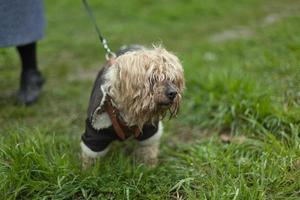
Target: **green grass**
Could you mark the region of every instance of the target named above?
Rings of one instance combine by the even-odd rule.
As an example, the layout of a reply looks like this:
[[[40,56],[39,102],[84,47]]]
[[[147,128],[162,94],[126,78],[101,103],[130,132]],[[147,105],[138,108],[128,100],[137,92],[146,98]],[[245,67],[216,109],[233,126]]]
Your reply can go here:
[[[186,90],[181,110],[177,118],[171,121],[165,120],[166,131],[162,140],[159,167],[153,168],[134,164],[131,153],[135,145],[133,141],[114,144],[110,153],[94,167],[85,172],[80,171],[79,148],[80,136],[84,129],[84,122],[88,100],[95,75],[104,62],[104,52],[99,42],[92,25],[80,1],[55,1],[46,1],[47,23],[46,38],[39,43],[39,65],[47,80],[42,96],[36,105],[27,107],[14,104],[14,94],[18,88],[20,65],[15,50],[11,48],[0,50],[0,191],[1,199],[300,199],[300,49],[300,2],[296,0],[281,1],[277,0],[235,0],[173,1],[169,0],[157,1],[91,1],[98,22],[114,50],[125,44],[137,43],[147,45],[154,43],[162,43],[170,50],[176,53],[184,65],[186,81]],[[230,142],[223,142],[220,135],[230,135]]]

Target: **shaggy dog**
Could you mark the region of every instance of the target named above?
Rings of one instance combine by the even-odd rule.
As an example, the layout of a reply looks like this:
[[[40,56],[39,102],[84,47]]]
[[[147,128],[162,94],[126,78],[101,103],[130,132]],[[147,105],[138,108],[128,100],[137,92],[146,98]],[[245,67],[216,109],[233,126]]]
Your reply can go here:
[[[159,149],[159,141],[163,131],[162,120],[169,112],[171,117],[175,116],[178,110],[184,87],[184,77],[182,65],[177,57],[161,47],[154,47],[150,49],[135,45],[120,50],[116,57],[106,64],[98,74],[91,94],[86,121],[86,128],[81,141],[82,156],[83,168],[87,168],[93,162],[94,158],[103,156],[107,153],[110,143],[115,140],[124,140],[134,134],[139,143],[139,147],[135,150],[135,154],[137,161],[151,165],[156,165]]]

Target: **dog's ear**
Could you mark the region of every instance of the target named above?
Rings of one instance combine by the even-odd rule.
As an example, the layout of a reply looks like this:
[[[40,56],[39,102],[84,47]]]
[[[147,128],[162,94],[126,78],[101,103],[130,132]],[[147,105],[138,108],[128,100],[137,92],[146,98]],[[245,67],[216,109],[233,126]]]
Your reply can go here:
[[[103,106],[106,96],[106,94],[102,86],[103,86],[104,82],[105,82],[104,79],[103,73],[104,75],[104,69],[102,69],[98,74],[96,79],[94,83],[93,89],[90,97],[89,104],[87,112],[88,118],[90,122],[93,122],[93,120],[95,117],[95,115],[103,110]]]

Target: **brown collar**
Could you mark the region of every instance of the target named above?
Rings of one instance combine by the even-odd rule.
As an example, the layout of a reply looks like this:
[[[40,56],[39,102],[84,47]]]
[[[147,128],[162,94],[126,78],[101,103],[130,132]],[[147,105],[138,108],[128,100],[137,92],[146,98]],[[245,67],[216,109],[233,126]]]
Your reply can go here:
[[[138,137],[140,134],[140,129],[136,126],[128,127],[125,122],[121,119],[119,115],[120,111],[112,105],[111,99],[108,95],[107,98],[104,104],[104,108],[105,110],[108,114],[110,118],[114,129],[118,136],[123,140],[124,140],[130,136],[131,135],[135,135],[133,136]],[[106,66],[109,67],[116,63],[115,58],[112,58],[108,60]]]
[[[127,126],[125,122],[120,118],[119,113],[120,113],[118,109],[113,106],[111,102],[111,98],[109,97],[108,96],[104,104],[104,108],[105,110],[108,114],[110,118],[114,129],[118,136],[123,140],[124,140],[130,136],[131,135],[135,135],[133,136],[138,137],[140,134],[140,130],[137,126],[133,126],[131,127]]]

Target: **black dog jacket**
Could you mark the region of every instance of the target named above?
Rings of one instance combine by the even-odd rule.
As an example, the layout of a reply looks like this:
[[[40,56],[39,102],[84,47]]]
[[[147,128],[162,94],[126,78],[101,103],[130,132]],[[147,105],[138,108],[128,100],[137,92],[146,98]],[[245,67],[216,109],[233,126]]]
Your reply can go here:
[[[118,136],[112,124],[106,128],[102,128],[98,130],[93,125],[96,115],[100,115],[106,112],[104,106],[107,96],[101,88],[105,82],[104,77],[105,70],[110,66],[104,66],[104,68],[99,72],[97,77],[94,83],[93,89],[90,98],[89,105],[87,115],[85,131],[81,138],[84,144],[92,150],[92,151],[97,152],[103,151],[112,141],[117,140],[123,140]],[[158,121],[154,124],[148,124],[144,125],[140,134],[136,138],[137,140],[142,141],[147,139],[154,135],[158,130]]]

